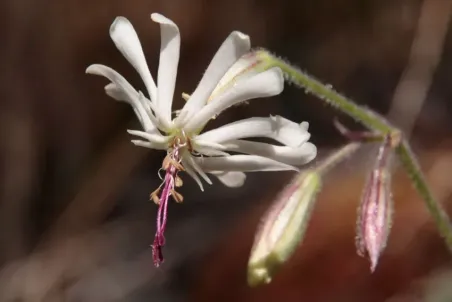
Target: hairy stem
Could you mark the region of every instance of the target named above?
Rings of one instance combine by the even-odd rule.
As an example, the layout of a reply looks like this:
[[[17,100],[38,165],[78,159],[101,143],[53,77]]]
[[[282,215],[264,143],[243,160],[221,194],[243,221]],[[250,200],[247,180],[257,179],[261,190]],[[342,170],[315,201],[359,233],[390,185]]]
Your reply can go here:
[[[279,67],[283,72],[287,80],[300,87],[305,89],[306,93],[311,93],[330,105],[343,112],[365,126],[372,131],[385,135],[401,136],[400,130],[393,126],[383,117],[370,110],[356,104],[352,101],[334,90],[330,85],[325,85],[311,76],[281,59],[276,57],[264,50],[258,50],[255,54],[268,63],[268,68],[275,67]],[[433,196],[414,155],[411,150],[408,142],[404,138],[396,148],[396,152],[400,161],[411,179],[414,186],[422,198],[432,217],[440,233],[444,238],[448,248],[452,253],[452,227],[448,216],[438,201]]]
[[[396,152],[400,161],[411,179],[414,186],[424,201],[438,228],[440,233],[446,242],[448,248],[452,253],[452,231],[449,217],[438,201],[433,196],[428,186],[417,162],[416,158],[410,148],[409,143],[404,139],[401,144],[396,148]]]
[[[306,93],[310,93],[316,96],[330,105],[343,112],[364,125],[370,129],[383,133],[390,133],[394,128],[382,117],[371,111],[360,106],[334,90],[331,85],[325,85],[311,76],[283,60],[272,55],[265,51],[260,50],[258,55],[268,62],[269,67],[279,67],[283,72],[286,78],[286,80],[300,87],[305,89]]]

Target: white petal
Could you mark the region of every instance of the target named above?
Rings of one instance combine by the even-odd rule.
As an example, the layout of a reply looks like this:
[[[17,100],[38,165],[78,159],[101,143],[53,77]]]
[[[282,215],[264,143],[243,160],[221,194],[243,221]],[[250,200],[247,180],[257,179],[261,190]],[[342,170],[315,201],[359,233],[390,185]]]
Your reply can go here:
[[[132,104],[134,103],[127,95],[123,90],[117,87],[114,83],[110,83],[104,87],[106,94],[116,100],[126,102],[132,105],[134,112],[143,128],[151,133],[157,133],[158,131],[156,128],[150,129],[143,120],[142,113],[139,111],[143,109],[146,113],[145,119],[148,116],[153,125],[158,125],[158,121],[153,115],[149,108],[145,106],[141,100],[141,94],[138,98],[143,108],[138,108]]]
[[[222,183],[228,187],[235,188],[243,186],[244,183],[246,179],[246,174],[242,172],[234,172],[236,171],[228,172],[223,172],[213,171],[215,172],[211,172],[211,174],[215,175]]]
[[[159,150],[165,150],[167,149],[167,145],[165,144],[156,144],[149,141],[135,140],[131,140],[132,143],[136,146],[142,147]]]
[[[229,107],[240,102],[256,98],[273,96],[282,92],[284,85],[284,80],[282,72],[279,68],[272,68],[248,79],[241,81],[236,85],[210,102],[198,112],[185,124],[184,129],[188,132],[202,128],[211,118],[219,114],[224,110]]]
[[[187,158],[190,164],[194,169],[207,183],[211,185],[212,183],[208,176],[207,175],[202,169],[196,161],[194,156],[189,155],[184,158]]]
[[[186,154],[182,156],[182,161],[181,161],[186,173],[191,177],[193,178],[200,188],[201,191],[204,191],[202,183],[199,177],[198,177],[196,173],[191,166],[191,164],[186,160],[188,159],[187,157],[192,155]]]
[[[93,64],[86,69],[86,73],[98,75],[103,76],[109,79],[112,83],[104,87],[107,94],[117,100],[124,101],[128,103],[133,107],[135,112],[143,127],[147,132],[155,132],[157,125],[153,122],[153,118],[152,113],[146,111],[139,99],[139,94],[130,84],[127,80],[114,70],[106,66],[98,64]]]
[[[244,55],[230,67],[226,73],[221,79],[208,99],[211,100],[219,95],[226,90],[234,85],[239,81],[250,77],[258,73],[263,71],[262,67],[262,63],[255,54],[253,51]]]
[[[171,110],[173,99],[179,60],[180,44],[180,36],[178,27],[172,21],[161,15],[154,12],[151,17],[154,22],[160,23],[161,35],[161,43],[160,58],[158,72],[158,106],[165,119],[171,122]]]
[[[211,157],[195,158],[195,159],[203,170],[203,171],[207,172],[218,171],[225,171],[223,172],[232,171],[252,172],[257,171],[275,171],[294,170],[298,170],[295,167],[282,163],[264,157],[252,155],[231,155],[233,156],[221,157]]]
[[[202,155],[211,156],[229,156],[230,154],[226,152],[216,149],[207,147],[198,147],[193,151],[197,152]]]
[[[169,137],[160,135],[152,134],[146,132],[134,130],[127,130],[128,133],[132,135],[138,136],[147,140],[153,144],[158,145],[165,145],[168,143],[169,139]]]
[[[215,142],[208,141],[204,140],[195,139],[193,142],[194,148],[196,150],[199,148],[208,148],[221,150],[225,150],[225,147],[222,145]]]
[[[196,89],[191,96],[182,110],[181,113],[176,121],[176,125],[180,127],[190,119],[192,115],[197,113],[206,103],[218,83],[228,70],[239,58],[250,50],[250,40],[248,36],[238,31],[233,31],[227,38],[220,47],[208,67]]]
[[[221,150],[226,150],[224,146],[220,144],[211,142],[205,141],[194,140],[192,145],[194,150],[195,151],[201,154],[209,156],[228,156],[229,154]]]
[[[140,75],[148,91],[150,97],[153,102],[156,102],[157,98],[157,88],[150,72],[143,52],[142,47],[137,34],[131,23],[124,17],[117,17],[112,24],[110,28],[110,36],[118,49]]]
[[[289,165],[300,166],[309,162],[315,158],[317,153],[316,147],[311,143],[307,142],[298,147],[276,146],[271,144],[239,140],[229,142],[224,145],[228,151],[257,155],[275,160]]]
[[[157,125],[158,128],[164,132],[171,128],[169,122],[162,118],[162,117],[158,109],[150,100],[145,97],[141,91],[139,91],[138,94],[138,100],[141,104],[154,125]],[[147,131],[151,133],[156,133],[160,134],[157,130],[156,128],[155,131]],[[153,112],[151,110],[152,108]]]
[[[196,137],[196,142],[200,141],[220,144],[228,141],[245,138],[256,137],[265,137],[273,139],[289,147],[297,147],[303,144],[309,140],[310,136],[303,124],[298,124],[283,117],[279,116],[272,116],[268,118],[255,117],[237,121],[209,131],[201,134]]]
[[[130,101],[127,95],[123,90],[123,89],[118,88],[116,84],[112,83],[110,83],[104,87],[106,94],[114,99],[118,101],[130,102]]]

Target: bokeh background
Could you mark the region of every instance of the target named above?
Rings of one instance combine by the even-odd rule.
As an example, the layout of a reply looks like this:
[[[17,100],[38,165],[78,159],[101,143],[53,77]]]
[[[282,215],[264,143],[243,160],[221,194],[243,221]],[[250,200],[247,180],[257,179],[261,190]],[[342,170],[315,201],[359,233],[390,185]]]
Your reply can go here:
[[[332,172],[325,183],[304,242],[294,256],[268,286],[252,289],[246,286],[246,263],[260,216],[291,177],[291,173],[249,173],[246,184],[241,189],[227,189],[217,182],[203,193],[188,178],[182,192],[186,201],[181,205],[171,204],[165,249],[166,261],[159,269],[153,267],[150,245],[154,236],[156,207],[149,199],[149,194],[161,183],[156,174],[164,154],[132,146],[126,129],[139,127],[129,106],[108,98],[103,91],[104,79],[85,75],[85,68],[92,63],[103,63],[116,69],[138,88],[144,87],[139,78],[113,45],[108,34],[109,26],[117,15],[125,16],[133,23],[140,37],[152,72],[156,75],[160,45],[159,28],[150,19],[150,12],[160,12],[177,23],[182,33],[182,49],[176,96],[183,92],[191,92],[218,47],[230,31],[237,29],[250,35],[254,46],[264,47],[287,59],[362,104],[384,115],[411,134],[411,140],[435,196],[452,212],[452,51],[451,0],[230,0],[226,1],[180,0],[0,0],[0,301],[94,301],[168,301],[452,301],[452,259],[436,230],[428,213],[404,174],[398,169],[393,180],[395,214],[391,237],[375,273],[370,274],[368,261],[356,255],[354,244],[356,212],[372,151],[366,148]],[[334,128],[332,121],[337,118],[350,127],[360,129],[354,122],[303,91],[289,85],[280,97],[232,108],[214,122],[219,124],[235,119],[258,115],[280,114],[297,121],[309,121],[313,141],[319,146],[319,158],[346,143]],[[182,98],[174,102],[181,107]]]

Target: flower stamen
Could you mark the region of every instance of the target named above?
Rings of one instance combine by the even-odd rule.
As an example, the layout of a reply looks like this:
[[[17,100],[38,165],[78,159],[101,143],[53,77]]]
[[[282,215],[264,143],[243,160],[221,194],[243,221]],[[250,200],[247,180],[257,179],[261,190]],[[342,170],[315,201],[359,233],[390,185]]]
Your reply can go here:
[[[161,186],[160,186],[150,194],[150,199],[153,200],[154,203],[158,205],[160,204],[160,197],[159,199],[158,195],[160,192]]]
[[[183,201],[183,195],[179,193],[173,189],[172,191],[171,189],[171,195],[176,202],[178,203],[182,203]]]
[[[162,248],[165,243],[165,239],[164,234],[167,221],[168,202],[170,195],[178,203],[183,202],[183,195],[175,191],[175,187],[179,187],[182,186],[182,181],[178,175],[179,171],[186,171],[181,163],[180,149],[187,145],[187,140],[183,140],[177,136],[174,141],[173,150],[170,151],[163,161],[162,167],[166,172],[164,180],[158,189],[151,193],[151,197],[154,202],[159,205],[157,216],[157,224],[155,237],[153,245],[153,258],[154,264],[157,268],[164,261],[163,257]],[[160,198],[158,198],[158,194],[161,190]]]

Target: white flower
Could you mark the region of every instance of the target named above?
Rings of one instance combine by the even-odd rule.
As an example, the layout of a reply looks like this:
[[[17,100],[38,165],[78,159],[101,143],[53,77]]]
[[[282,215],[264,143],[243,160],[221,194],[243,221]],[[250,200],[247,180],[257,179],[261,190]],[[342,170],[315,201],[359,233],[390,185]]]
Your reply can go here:
[[[154,13],[150,18],[161,25],[161,47],[157,81],[156,85],[150,72],[138,37],[131,23],[125,17],[117,17],[110,28],[110,35],[116,46],[140,75],[146,87],[148,99],[143,93],[135,90],[120,74],[107,66],[95,64],[88,67],[87,73],[102,75],[112,81],[105,88],[107,94],[118,101],[125,101],[132,106],[142,126],[144,131],[128,130],[129,133],[141,139],[132,141],[135,145],[168,151],[162,168],[166,171],[161,197],[157,197],[161,187],[151,195],[156,202],[160,204],[157,235],[154,243],[155,253],[160,254],[166,220],[166,204],[170,195],[177,201],[182,201],[182,197],[174,188],[183,184],[177,172],[184,171],[192,177],[203,191],[203,186],[200,177],[206,182],[212,184],[208,174],[214,175],[227,186],[236,187],[243,185],[246,177],[243,172],[260,171],[296,170],[300,166],[312,160],[316,155],[316,147],[308,141],[310,137],[307,122],[299,124],[278,116],[271,116],[267,118],[255,117],[237,121],[203,133],[203,129],[208,122],[229,107],[251,99],[273,96],[282,92],[284,84],[283,74],[279,68],[272,68],[265,70],[257,68],[258,59],[250,51],[250,41],[248,36],[237,31],[232,32],[223,43],[215,55],[194,92],[189,96],[185,105],[173,119],[172,106],[179,58],[180,40],[179,29],[173,22],[160,14]],[[248,141],[243,139],[252,137],[268,138],[277,141],[280,145]],[[231,156],[228,152],[239,153]],[[161,255],[157,255],[157,260],[161,260]]]

